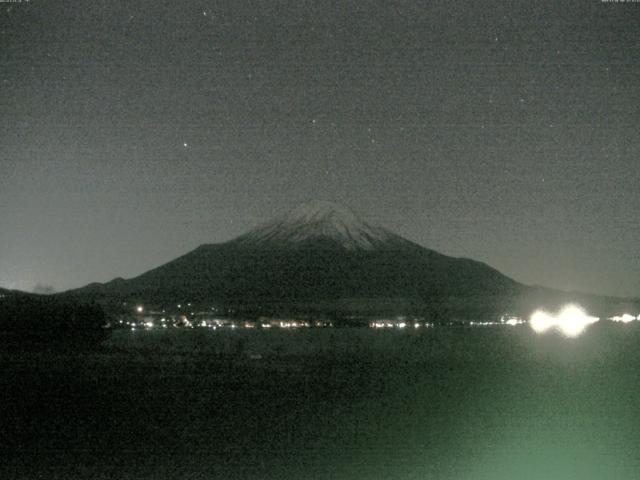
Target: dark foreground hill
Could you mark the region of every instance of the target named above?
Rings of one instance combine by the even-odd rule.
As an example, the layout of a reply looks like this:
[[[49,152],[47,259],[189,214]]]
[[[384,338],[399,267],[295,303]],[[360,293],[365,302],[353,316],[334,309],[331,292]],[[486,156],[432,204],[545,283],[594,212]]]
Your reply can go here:
[[[32,294],[14,291],[2,290],[0,294],[0,343],[3,348],[13,346],[20,349],[47,347],[88,347],[97,345],[106,338],[105,326],[108,321],[101,305],[79,302],[69,298]]]
[[[132,279],[116,279],[105,284],[92,284],[62,295],[113,305],[135,302],[169,307],[188,302],[201,306],[214,305],[251,315],[292,313],[352,315],[419,314],[436,319],[453,317],[463,319],[494,317],[506,312],[525,314],[541,305],[549,308],[570,300],[581,300],[601,314],[618,308],[622,300],[571,294],[522,285],[487,265],[470,259],[449,257],[411,242],[383,228],[365,222],[343,207],[327,202],[306,204],[231,241],[220,244],[203,245],[181,257]]]

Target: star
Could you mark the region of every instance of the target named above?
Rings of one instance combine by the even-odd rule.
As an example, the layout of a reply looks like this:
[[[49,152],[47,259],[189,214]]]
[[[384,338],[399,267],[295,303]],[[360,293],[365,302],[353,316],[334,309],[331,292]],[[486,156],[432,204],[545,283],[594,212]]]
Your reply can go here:
[[[183,145],[186,149],[188,147],[188,143],[184,142]]]

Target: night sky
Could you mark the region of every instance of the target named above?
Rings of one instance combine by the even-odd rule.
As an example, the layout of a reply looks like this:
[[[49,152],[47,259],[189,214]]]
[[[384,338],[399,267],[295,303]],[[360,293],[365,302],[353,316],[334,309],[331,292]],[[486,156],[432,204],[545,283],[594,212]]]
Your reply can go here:
[[[618,295],[640,296],[640,34],[640,3],[604,3],[599,0],[501,2],[329,1],[55,1],[34,0],[0,4],[0,287],[58,291],[120,276],[130,278],[203,244],[225,241],[308,199],[335,200],[413,241],[446,254],[480,259],[523,283]]]

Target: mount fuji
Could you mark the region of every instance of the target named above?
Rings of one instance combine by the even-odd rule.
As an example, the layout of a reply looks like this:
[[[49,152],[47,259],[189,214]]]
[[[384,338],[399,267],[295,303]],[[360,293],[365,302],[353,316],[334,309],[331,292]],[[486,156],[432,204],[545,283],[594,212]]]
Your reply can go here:
[[[330,314],[339,316],[397,314],[415,314],[438,318],[492,318],[507,311],[524,314],[537,305],[564,302],[568,294],[538,287],[526,287],[484,263],[464,258],[453,258],[418,245],[380,226],[366,222],[347,208],[331,202],[309,202],[302,205],[228,242],[217,244],[206,244],[168,263],[128,280],[119,278],[104,284],[97,283],[61,294],[113,306],[136,302],[170,308],[179,303],[189,303],[201,307],[215,305],[247,315],[309,314]]]

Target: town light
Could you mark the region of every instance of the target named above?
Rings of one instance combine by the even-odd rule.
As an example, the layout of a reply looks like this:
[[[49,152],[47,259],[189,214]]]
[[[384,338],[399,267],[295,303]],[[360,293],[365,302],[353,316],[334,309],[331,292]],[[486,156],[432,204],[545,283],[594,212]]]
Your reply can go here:
[[[615,316],[610,319],[615,322],[628,323],[637,319],[633,316],[629,314],[626,313],[621,316]]]
[[[558,314],[554,316],[540,310],[533,313],[529,322],[532,329],[538,333],[543,333],[550,329],[555,328],[568,337],[575,337],[581,334],[585,330],[587,326],[598,321],[598,318],[587,315],[583,309],[575,305],[568,305],[561,310]]]
[[[540,310],[533,313],[530,319],[529,323],[533,330],[537,333],[543,333],[555,325],[555,321],[553,317],[546,312]]]
[[[564,308],[560,313],[558,318],[560,330],[568,337],[574,337],[580,335],[589,324],[596,322],[598,318],[588,316],[583,310],[576,306],[571,305]]]

